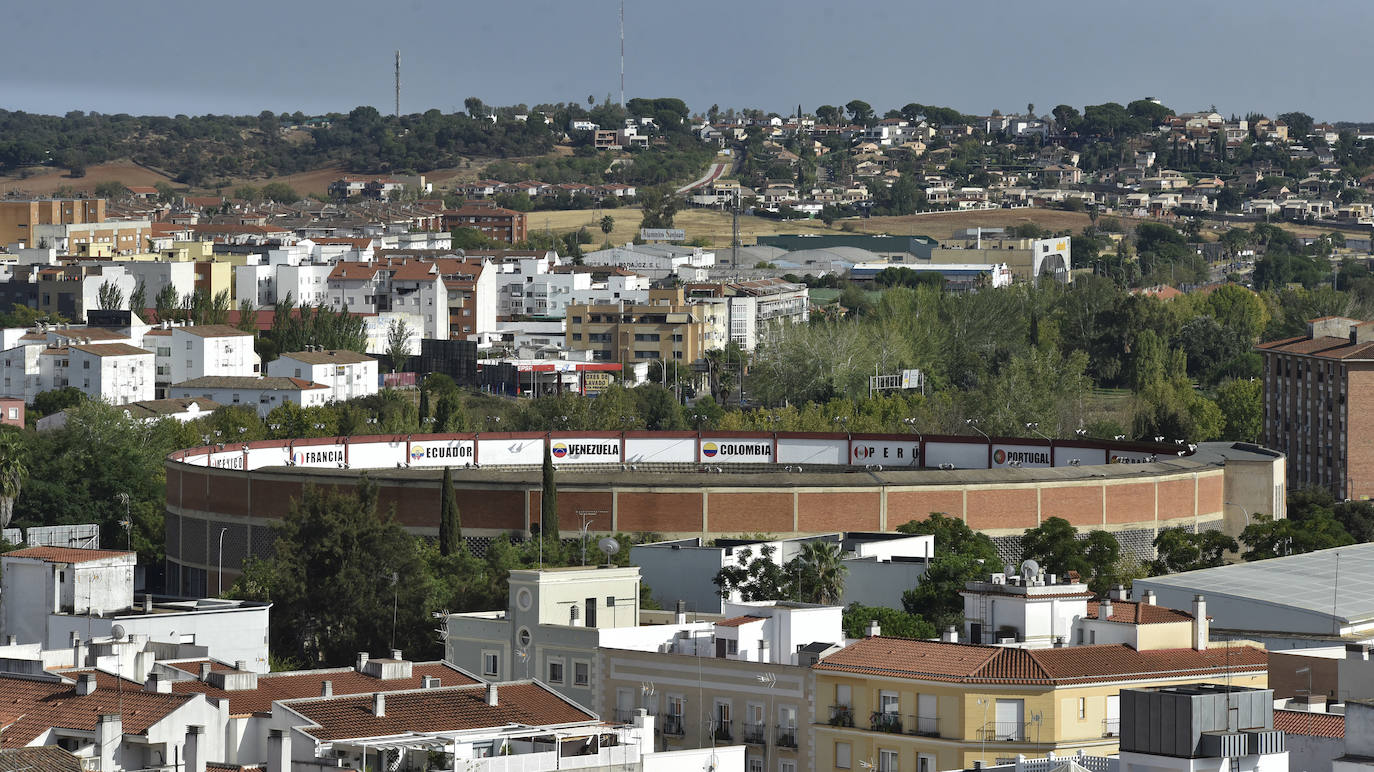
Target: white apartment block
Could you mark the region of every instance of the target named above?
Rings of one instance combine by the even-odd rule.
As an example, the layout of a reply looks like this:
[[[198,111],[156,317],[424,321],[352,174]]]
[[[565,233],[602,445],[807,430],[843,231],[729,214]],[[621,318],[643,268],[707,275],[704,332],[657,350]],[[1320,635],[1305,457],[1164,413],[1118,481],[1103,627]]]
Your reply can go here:
[[[195,289],[196,278],[194,262],[131,262],[119,263],[134,280],[134,285],[143,284],[147,305],[152,307],[157,296],[166,286],[171,285],[179,298],[192,294]]]
[[[317,350],[285,353],[267,365],[269,376],[300,379],[327,386],[330,390],[329,400],[344,401],[377,393],[379,386],[379,364],[376,359],[350,350]]]
[[[40,391],[65,386],[77,387],[90,398],[102,400],[111,404],[121,404],[152,399],[155,393],[153,356],[151,352],[123,343],[73,344],[66,349],[51,349],[54,353],[46,358],[54,365],[51,369],[53,380],[48,384],[40,383]]]
[[[331,390],[328,386],[290,377],[205,376],[188,381],[174,384],[169,389],[168,398],[176,399],[202,397],[226,406],[239,405],[251,405],[256,407],[260,416],[265,417],[275,408],[282,404],[293,403],[303,407],[321,406],[329,403]]]
[[[257,376],[261,370],[261,362],[254,349],[255,334],[226,325],[195,325],[191,326],[165,326],[148,331],[144,337],[143,346],[155,354],[158,389],[204,376]]]

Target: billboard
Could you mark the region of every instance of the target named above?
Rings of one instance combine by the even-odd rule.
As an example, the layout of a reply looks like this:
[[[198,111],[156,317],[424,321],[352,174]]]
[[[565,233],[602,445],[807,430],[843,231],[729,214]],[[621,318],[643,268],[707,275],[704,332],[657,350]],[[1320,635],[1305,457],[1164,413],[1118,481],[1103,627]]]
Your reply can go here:
[[[621,443],[619,438],[570,437],[553,439],[550,446],[550,453],[553,462],[556,466],[587,463],[619,463],[621,459]]]
[[[872,440],[855,439],[852,447],[850,463],[857,465],[877,464],[887,466],[920,466],[919,444],[915,439],[908,441]]]
[[[347,451],[345,445],[339,443],[303,446],[290,448],[288,458],[291,464],[297,466],[322,467],[338,467],[347,461]]]
[[[1155,454],[1135,451],[1125,451],[1112,449],[1107,452],[1107,463],[1112,464],[1132,464],[1151,463],[1157,460]]]
[[[993,444],[992,467],[1020,466],[1025,467],[1049,467],[1053,465],[1050,450],[1048,446],[999,444]]]
[[[504,439],[483,437],[477,441],[478,462],[483,465],[541,465],[543,461],[544,438],[519,439],[511,438]]]
[[[938,442],[932,441],[925,444],[926,457],[924,465],[928,467],[938,467],[943,464],[949,464],[958,469],[986,469],[987,465],[988,446],[980,442]]]
[[[773,459],[773,442],[771,437],[747,438],[712,438],[702,437],[699,458],[700,463],[771,463]]]
[[[651,437],[628,437],[624,440],[625,450],[625,461],[633,463],[695,463],[697,454],[695,436],[671,438]]]
[[[847,442],[844,438],[827,439],[823,438],[791,438],[778,440],[776,463],[786,464],[794,463],[827,464],[836,465],[845,464],[845,457],[848,451]]]
[[[411,466],[450,466],[470,464],[474,461],[475,445],[474,440],[461,440],[447,439],[445,440],[426,440],[410,442],[408,452],[402,447],[402,452],[406,454],[406,462]]]

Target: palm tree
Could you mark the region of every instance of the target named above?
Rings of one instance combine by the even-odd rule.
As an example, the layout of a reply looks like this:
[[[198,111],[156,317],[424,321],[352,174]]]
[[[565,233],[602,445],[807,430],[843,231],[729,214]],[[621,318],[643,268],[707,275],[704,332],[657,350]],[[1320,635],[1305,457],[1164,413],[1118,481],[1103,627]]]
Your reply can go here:
[[[21,491],[23,482],[28,475],[25,459],[25,448],[18,434],[12,432],[0,437],[0,528],[8,527],[13,515],[14,503]]]
[[[800,599],[806,602],[833,605],[839,603],[844,590],[847,567],[843,564],[841,547],[838,543],[816,540],[805,544],[796,559],[799,563],[798,579]]]

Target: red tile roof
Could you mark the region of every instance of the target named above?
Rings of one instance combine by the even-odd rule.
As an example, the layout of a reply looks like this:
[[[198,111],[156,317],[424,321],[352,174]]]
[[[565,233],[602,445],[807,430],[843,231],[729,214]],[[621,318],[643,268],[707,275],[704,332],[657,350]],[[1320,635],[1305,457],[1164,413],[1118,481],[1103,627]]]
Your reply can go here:
[[[193,699],[193,695],[156,693],[142,691],[142,684],[96,671],[96,689],[90,695],[78,696],[75,684],[0,675],[0,709],[17,714],[17,718],[0,736],[0,748],[24,747],[53,727],[94,732],[102,714],[123,713],[123,731],[127,734],[142,734],[169,714]],[[75,679],[79,674],[73,671],[70,676]]]
[[[1352,344],[1348,338],[1324,336],[1311,338],[1305,336],[1261,343],[1257,347],[1258,349],[1290,354],[1307,355],[1320,358],[1337,359],[1374,359],[1374,343],[1360,343]]]
[[[43,560],[48,562],[61,563],[80,563],[119,557],[132,556],[136,553],[126,551],[70,548],[64,547],[38,546],[9,551],[3,554],[7,557],[14,557]],[[1,707],[4,701],[0,701]]]
[[[1003,647],[879,637],[861,639],[814,666],[818,670],[862,673],[912,679],[972,683],[1001,683],[1059,685],[1103,681],[1185,677],[1226,672],[1228,664],[1226,648],[1198,651],[1191,649],[1137,651],[1125,645],[1093,645],[1031,650]],[[1266,672],[1268,654],[1262,649],[1247,646],[1233,648],[1228,659],[1231,672]]]
[[[279,700],[320,697],[324,681],[330,681],[334,695],[346,695],[415,689],[421,687],[425,676],[438,678],[441,686],[454,686],[474,684],[477,680],[444,662],[413,663],[411,678],[384,680],[358,672],[351,668],[297,672],[285,672],[259,675],[256,690],[225,691],[198,680],[172,682],[173,693],[203,693],[213,699],[228,699],[230,715],[241,715],[269,712],[273,703]]]
[[[717,627],[737,627],[754,622],[763,621],[767,618],[764,617],[750,616],[746,615],[732,618],[721,621],[715,623]]]
[[[482,684],[451,689],[426,689],[385,695],[385,716],[373,715],[372,695],[295,701],[288,706],[314,723],[316,727],[304,729],[309,735],[323,741],[394,735],[409,732],[444,732],[499,727],[511,724],[542,726],[595,721],[595,715],[563,699],[547,688],[531,681],[498,684],[498,704],[490,707],[486,701],[486,686]]]
[[[73,350],[79,351],[99,357],[120,356],[152,355],[153,352],[124,343],[107,343],[103,344],[74,344],[69,347]]]
[[[1274,728],[1283,731],[1288,734],[1329,738],[1343,738],[1345,734],[1345,715],[1295,710],[1280,709],[1274,711]]]
[[[1152,624],[1182,622],[1191,622],[1194,618],[1192,614],[1184,611],[1139,602],[1112,600],[1112,615],[1105,621],[1133,624]],[[1086,618],[1099,619],[1100,604],[1090,602]]]

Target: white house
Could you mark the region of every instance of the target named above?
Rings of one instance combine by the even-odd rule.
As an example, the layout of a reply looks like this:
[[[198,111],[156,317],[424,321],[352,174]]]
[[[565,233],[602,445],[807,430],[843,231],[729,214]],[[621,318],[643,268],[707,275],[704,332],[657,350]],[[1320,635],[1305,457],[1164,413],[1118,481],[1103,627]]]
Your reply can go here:
[[[64,378],[67,385],[78,388],[89,397],[116,404],[152,399],[155,393],[154,362],[153,353],[124,343],[72,344],[62,361],[68,362]]]
[[[317,350],[285,353],[268,365],[269,376],[301,379],[330,387],[329,400],[342,401],[378,393],[378,361],[372,357],[349,350]]]
[[[264,417],[278,406],[289,402],[304,407],[324,405],[330,401],[331,390],[329,386],[291,377],[204,376],[193,380],[174,384],[169,388],[168,398],[184,398],[203,397],[225,406],[240,405],[255,405],[259,414]]]
[[[260,358],[254,350],[255,334],[227,325],[170,326],[170,335],[145,335],[145,347],[153,350],[157,357],[158,383],[164,386],[206,376],[257,376],[261,369]]]

